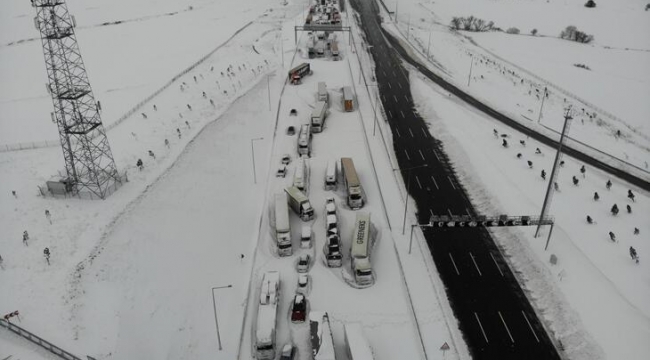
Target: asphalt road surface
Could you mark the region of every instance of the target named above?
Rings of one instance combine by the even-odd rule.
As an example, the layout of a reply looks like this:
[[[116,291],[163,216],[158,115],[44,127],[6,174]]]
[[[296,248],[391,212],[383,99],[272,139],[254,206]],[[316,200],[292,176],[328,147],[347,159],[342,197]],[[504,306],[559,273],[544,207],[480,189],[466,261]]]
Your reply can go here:
[[[430,229],[424,232],[431,254],[443,281],[453,310],[474,359],[561,359],[511,271],[485,228]],[[430,215],[465,214],[476,215],[463,189],[458,182],[439,141],[431,136],[424,122],[414,109],[407,72],[402,65],[400,56],[391,46],[380,29],[375,1],[351,0],[353,7],[360,15],[367,42],[372,45],[371,52],[376,64],[375,74],[380,88],[381,98],[393,135],[393,145],[404,180],[417,204],[419,223],[428,223]],[[442,344],[445,339],[431,338],[424,341]]]

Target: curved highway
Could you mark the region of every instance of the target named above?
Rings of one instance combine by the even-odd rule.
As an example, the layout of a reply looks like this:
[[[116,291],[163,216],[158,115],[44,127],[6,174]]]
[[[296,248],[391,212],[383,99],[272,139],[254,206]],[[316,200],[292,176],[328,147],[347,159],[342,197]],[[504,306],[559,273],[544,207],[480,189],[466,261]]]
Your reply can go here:
[[[446,229],[426,230],[424,234],[434,261],[446,288],[446,292],[466,342],[474,359],[530,359],[551,360],[560,358],[554,346],[503,257],[485,228],[463,228],[462,230]],[[372,45],[371,53],[376,64],[375,74],[379,85],[381,99],[393,136],[393,145],[400,168],[405,169],[428,165],[402,172],[405,183],[409,182],[410,194],[416,201],[420,223],[428,223],[431,214],[474,214],[474,210],[443,151],[441,143],[431,136],[422,118],[415,112],[410,90],[408,74],[402,65],[400,57],[383,35],[378,19],[375,1],[351,0],[353,6],[360,15],[367,42]],[[433,338],[423,340],[437,344],[443,339]]]

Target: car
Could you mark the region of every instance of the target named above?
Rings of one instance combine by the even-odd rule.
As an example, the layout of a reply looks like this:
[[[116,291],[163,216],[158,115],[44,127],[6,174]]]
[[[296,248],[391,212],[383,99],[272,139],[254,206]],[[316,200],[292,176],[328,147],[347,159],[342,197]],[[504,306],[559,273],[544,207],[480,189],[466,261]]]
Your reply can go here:
[[[295,357],[296,352],[296,348],[290,343],[286,344],[285,344],[283,348],[282,348],[280,360],[293,360]]]
[[[330,196],[329,195],[326,199],[325,210],[326,208],[326,215],[336,215],[336,207],[334,197]]]
[[[296,294],[293,301],[291,315],[291,322],[296,323],[300,323],[304,322],[306,318],[307,306],[307,301],[305,296],[301,294]]]
[[[306,295],[307,293],[308,288],[309,284],[309,275],[307,274],[299,274],[298,279],[296,292],[300,294]]]
[[[290,112],[290,116],[297,116],[297,110],[295,109],[291,109]]]
[[[296,267],[297,272],[300,273],[305,273],[309,271],[309,269],[311,258],[309,254],[304,254],[299,257]]]
[[[292,136],[290,135],[295,135],[295,127],[293,126],[288,126],[286,132],[286,134]]]
[[[285,165],[280,165],[282,166],[278,167],[276,174],[276,177],[280,177],[284,178],[286,175],[287,169]]]
[[[291,156],[288,154],[284,154],[281,159],[281,163],[284,165],[288,165],[291,161]]]

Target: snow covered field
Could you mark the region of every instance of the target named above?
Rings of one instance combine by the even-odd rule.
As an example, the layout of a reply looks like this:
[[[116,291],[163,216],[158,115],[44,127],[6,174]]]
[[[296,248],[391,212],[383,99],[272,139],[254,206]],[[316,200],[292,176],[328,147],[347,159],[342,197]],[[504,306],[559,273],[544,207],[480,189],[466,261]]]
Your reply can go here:
[[[408,254],[408,237],[401,234],[404,185],[393,170],[394,157],[383,141],[387,127],[380,121],[377,137],[372,137],[374,93],[355,87],[360,111],[344,114],[338,107],[341,85],[354,85],[359,70],[346,36],[340,36],[343,62],[314,61],[314,74],[298,87],[287,87],[278,104],[294,50],[292,33],[306,2],[253,0],[245,1],[69,1],[78,23],[77,34],[95,94],[102,103],[109,137],[119,169],[128,171],[130,181],[104,202],[37,197],[37,187],[63,167],[59,146],[0,154],[0,251],[5,263],[0,273],[2,314],[19,309],[23,326],[74,353],[104,359],[117,358],[230,359],[249,354],[261,273],[273,269],[282,273],[279,345],[292,337],[299,347],[300,358],[307,359],[306,327],[288,322],[289,304],[296,281],[294,259],[273,255],[267,202],[291,180],[292,166],[285,180],[273,176],[281,154],[290,153],[295,160],[295,137],[285,136],[285,127],[306,120],[318,81],[326,81],[334,104],[324,133],[315,135],[310,197],[317,213],[315,221],[310,309],[329,311],[339,358],[344,360],[343,323],[360,322],[378,359],[421,358],[423,349],[430,359],[466,359],[470,358],[423,240],[417,237],[412,254]],[[497,238],[537,308],[572,359],[644,359],[650,352],[650,283],[647,260],[634,265],[626,251],[634,245],[643,260],[649,252],[648,195],[635,189],[636,203],[626,199],[627,185],[614,179],[611,192],[604,188],[607,176],[588,168],[585,179],[578,174],[579,164],[566,157],[551,210],[557,224],[548,251],[532,229],[495,231]],[[531,142],[519,149],[517,135],[459,104],[414,75],[411,85],[421,113],[440,135],[474,201],[484,213],[537,214],[546,188],[538,173],[550,169],[552,150]],[[55,127],[50,121],[51,101],[44,88],[45,74],[40,43],[38,33],[32,25],[33,10],[26,1],[6,0],[0,20],[0,145],[58,140]],[[381,236],[375,251],[378,283],[369,289],[353,289],[345,281],[348,269],[327,269],[322,262],[324,193],[321,186],[326,160],[352,155],[370,202],[362,211],[370,211]],[[564,75],[554,78],[554,64],[505,52],[511,41],[491,41],[506,34],[482,34],[475,38],[481,45],[625,119],[626,136],[620,142],[587,121],[581,134],[641,167],[648,146],[647,107],[632,107],[640,117],[628,116],[615,96],[604,96],[597,85],[609,71],[618,81],[614,92],[643,103],[647,69],[643,51],[621,61],[640,64],[609,69],[610,60],[602,60],[580,88],[570,86],[583,70],[570,66]],[[525,112],[536,101],[503,76],[480,82],[499,71],[476,62],[472,90],[488,98],[489,92],[515,94],[522,105],[507,108],[512,113]],[[455,49],[459,40],[437,29],[433,34],[438,44],[449,42],[433,55],[453,78],[466,79],[466,48]],[[0,330],[0,358],[47,359],[51,356]],[[417,1],[400,0],[400,27],[413,14],[410,38],[416,33],[424,53],[429,29],[414,16],[429,14]],[[335,195],[343,221],[343,244],[352,232],[354,212],[343,208],[344,196]],[[423,2],[447,23],[455,2]],[[511,147],[505,150],[492,135],[493,127],[512,135]],[[214,292],[223,350],[218,350],[210,291]],[[586,29],[602,46],[614,46],[614,37],[606,39],[604,29]],[[625,47],[649,47],[640,40],[627,37]],[[48,267],[41,255],[43,247],[50,247],[52,265]],[[541,35],[555,35],[555,27],[537,25]],[[542,123],[556,129],[556,118],[545,113]],[[624,28],[632,31],[649,24],[641,19]],[[142,106],[118,125],[116,121],[136,105]],[[292,214],[292,228],[296,236],[302,222]],[[29,247],[20,243],[23,230],[30,231]],[[616,218],[608,213],[614,202],[622,211]],[[141,173],[133,166],[139,157],[146,163]],[[500,27],[503,20],[480,6]],[[253,181],[251,157],[255,156],[257,183]],[[547,263],[551,253],[559,257],[557,266]],[[593,62],[605,51],[591,48]],[[583,221],[588,213],[597,221],[592,226]],[[446,353],[438,350],[445,341],[453,348]],[[569,182],[574,174],[581,180],[577,188]],[[297,108],[299,117],[288,117],[289,108]],[[533,171],[524,164],[526,158],[535,160]],[[618,242],[610,242],[607,232],[615,231]],[[52,212],[52,225],[43,214],[45,208]],[[594,190],[601,194],[598,203],[592,200]],[[631,204],[634,213],[628,215],[624,205]],[[532,154],[539,146],[546,156]],[[624,19],[636,19],[621,9]],[[415,222],[412,210],[406,220]],[[152,100],[140,103],[159,90]]]
[[[650,45],[647,37],[638,35],[650,32],[650,25],[641,2],[633,0],[610,2],[598,2],[597,9],[586,9],[581,0],[551,1],[469,1],[385,0],[386,7],[393,12],[398,3],[398,27],[386,21],[384,27],[393,33],[398,28],[404,38],[426,58],[427,48],[433,65],[453,82],[526,125],[554,137],[562,130],[564,108],[573,104],[575,120],[569,136],[577,142],[573,144],[602,158],[605,153],[615,158],[607,161],[645,178],[650,178],[650,133],[647,120],[650,115],[650,106],[646,100],[650,92]],[[511,27],[519,27],[521,35],[513,35],[500,32],[449,32],[448,27],[452,17],[466,17],[471,15],[486,20],[505,30]],[[558,39],[559,34],[567,25],[575,25],[579,29],[595,36],[593,44],[585,45]],[[541,100],[546,87],[549,93],[543,105]],[[580,68],[574,64],[586,64],[591,70]],[[533,27],[538,30],[537,36],[529,35]],[[469,83],[470,63],[472,70]]]

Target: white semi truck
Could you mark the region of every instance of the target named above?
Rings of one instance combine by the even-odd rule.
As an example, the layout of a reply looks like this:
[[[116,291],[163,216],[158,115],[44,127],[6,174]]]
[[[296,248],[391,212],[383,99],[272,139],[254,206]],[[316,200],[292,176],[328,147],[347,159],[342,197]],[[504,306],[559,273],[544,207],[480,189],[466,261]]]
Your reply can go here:
[[[314,360],[336,360],[333,338],[328,315],[326,312],[312,311],[309,316],[310,322],[310,328],[312,355]]]
[[[308,221],[313,219],[314,215],[314,210],[307,196],[295,186],[292,186],[285,189],[287,196],[287,200],[289,205],[294,212],[300,217],[302,221]]]
[[[327,102],[323,101],[317,101],[311,115],[311,128],[312,132],[317,133],[321,132],[323,130],[324,124],[327,114]]]
[[[349,207],[354,210],[362,208],[364,206],[363,191],[353,162],[351,158],[341,158],[341,170],[343,174],[344,185],[347,193],[347,202]]]
[[[303,124],[300,128],[299,134],[297,138],[297,151],[299,156],[303,155],[310,156],[311,154],[311,141],[312,137],[310,124]]]
[[[370,286],[374,284],[374,275],[371,264],[371,254],[374,243],[374,239],[371,235],[371,229],[370,214],[359,212],[356,216],[355,227],[352,236],[352,241],[350,253],[351,259],[351,266],[356,283],[361,286]]]
[[[275,359],[276,339],[275,340],[276,330],[277,311],[280,298],[280,276],[278,271],[269,271],[264,274],[262,280],[259,301],[256,332],[255,347],[255,359],[260,360]]]
[[[296,162],[294,173],[293,184],[296,187],[301,191],[306,194],[308,193],[309,183],[309,170],[307,162],[307,156],[301,156]]]
[[[327,89],[326,82],[319,82],[318,85],[317,93],[318,95],[318,101],[321,101],[328,102],[329,98]]]
[[[289,217],[287,200],[285,195],[280,193],[275,195],[275,223],[276,239],[278,250],[278,254],[281,256],[292,256],[291,235],[291,231]]]

